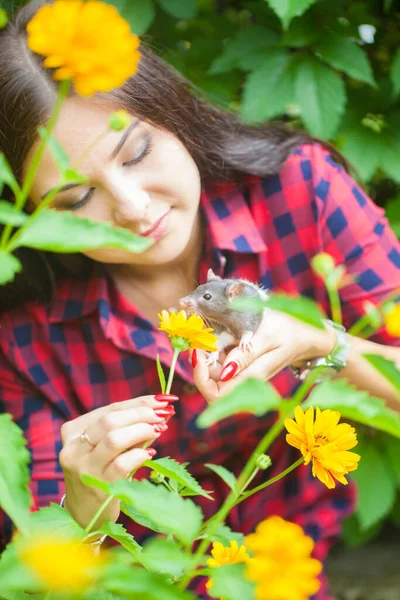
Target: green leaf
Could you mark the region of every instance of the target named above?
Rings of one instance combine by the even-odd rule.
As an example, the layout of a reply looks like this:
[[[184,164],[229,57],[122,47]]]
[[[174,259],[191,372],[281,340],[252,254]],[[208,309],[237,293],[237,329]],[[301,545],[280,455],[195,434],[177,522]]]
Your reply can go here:
[[[284,29],[288,29],[287,28],[290,22],[294,17],[302,15],[310,6],[316,2],[316,0],[267,0],[268,3],[278,16],[283,24]]]
[[[251,600],[256,598],[255,593],[255,585],[246,579],[245,574],[245,564],[241,563],[230,565],[223,565],[210,570],[210,575],[214,581],[212,588],[208,592],[211,597],[218,598],[222,597],[226,600]]]
[[[315,27],[315,20],[312,14],[306,12],[303,16],[292,21],[287,31],[285,31],[279,43],[284,46],[299,48],[311,45],[317,41],[322,35],[321,31]]]
[[[22,564],[18,559],[17,549],[15,543],[10,543],[0,557],[0,580],[1,584],[0,597],[14,592],[18,593],[17,599],[20,600],[19,592],[39,592],[43,590],[43,585],[30,569]]]
[[[164,372],[160,361],[159,354],[157,354],[156,359],[157,370],[161,388],[162,393],[164,394],[166,389],[166,380]]]
[[[184,552],[177,544],[174,540],[163,537],[152,537],[145,545],[141,557],[141,561],[146,569],[160,573],[167,573],[179,578],[184,571],[190,568],[193,562],[193,556]]]
[[[51,134],[43,127],[39,127],[38,130],[39,136],[46,141],[46,145],[51,153],[53,158],[61,173],[69,169],[70,165],[70,160],[68,156],[57,139]]]
[[[158,0],[161,7],[170,15],[179,19],[193,19],[197,16],[197,11],[196,0]]]
[[[19,260],[11,254],[3,250],[0,250],[0,286],[13,280],[16,274],[22,270],[22,266]]]
[[[219,74],[231,71],[237,68],[242,68],[247,69],[252,56],[262,53],[267,58],[269,49],[278,42],[279,36],[274,32],[260,25],[255,25],[249,24],[240,29],[224,46],[222,53],[213,61],[209,70],[209,74]]]
[[[232,490],[236,490],[237,479],[235,475],[230,471],[221,465],[217,465],[208,463],[204,465],[204,466],[210,469],[216,473]]]
[[[391,71],[391,77],[393,84],[393,88],[395,95],[399,94],[400,90],[400,47],[396,52],[393,61]]]
[[[102,585],[106,590],[125,596],[130,600],[196,600],[195,596],[189,591],[180,590],[178,586],[169,584],[165,579],[165,575],[161,575],[140,569],[127,566],[123,568],[119,565],[115,565],[114,569],[110,569],[104,574],[106,575]]]
[[[363,545],[376,537],[382,528],[383,524],[382,520],[377,521],[375,524],[368,528],[364,529],[361,528],[357,515],[353,515],[343,522],[342,535],[344,541],[347,546],[351,548],[355,548]]]
[[[20,187],[4,154],[4,153],[0,152],[0,194],[3,188],[3,184],[9,186],[15,195],[20,191]]]
[[[210,540],[210,542],[218,541],[219,542],[226,546],[230,546],[230,541],[236,540],[239,546],[245,543],[245,538],[244,534],[238,532],[234,532],[226,525],[220,524],[215,532],[214,531],[211,535],[206,532],[203,537]]]
[[[387,435],[381,436],[383,451],[385,452],[387,459],[387,463],[391,470],[394,478],[396,482],[398,488],[400,489],[400,459],[399,461],[400,453],[400,439]]]
[[[388,433],[396,437],[400,438],[400,414],[386,407],[383,400],[370,396],[366,391],[358,390],[343,380],[327,381],[321,383],[313,390],[308,398],[303,405],[304,409],[310,406],[318,407],[322,410],[327,409],[331,409],[339,411],[344,419],[349,419]]]
[[[390,382],[396,390],[400,393],[400,370],[396,367],[395,363],[387,359],[382,356],[371,354],[363,354],[364,358]]]
[[[372,69],[365,51],[354,41],[348,37],[331,34],[324,37],[324,39],[314,46],[315,52],[326,62],[331,66],[345,73],[354,79],[367,83],[372,86],[377,86],[373,74]]]
[[[120,14],[127,20],[130,25],[132,32],[139,36],[146,32],[154,21],[156,12],[153,0],[135,0],[132,2],[131,0],[125,4],[125,5]]]
[[[235,388],[220,401],[212,403],[208,407],[198,418],[196,423],[199,428],[206,428],[226,418],[238,413],[250,413],[261,416],[272,410],[276,410],[280,406],[281,400],[280,396],[272,385],[257,379],[248,379]]]
[[[287,105],[293,101],[294,97],[294,84],[292,71],[290,68],[291,62],[291,58],[288,52],[283,49],[273,48],[266,52],[261,65],[248,76],[244,86],[242,103],[240,111],[244,119],[250,122],[261,121],[271,118],[284,113]],[[270,94],[273,88],[274,93]]]
[[[361,529],[368,529],[389,513],[396,497],[396,485],[390,470],[386,464],[385,457],[373,443],[371,439],[363,442],[361,438],[357,451],[362,457],[359,463],[357,470],[351,473],[352,478],[357,482],[359,492],[357,509],[356,513],[360,523]],[[371,488],[371,482],[373,482],[373,494]]]
[[[20,428],[16,423],[14,423],[10,414],[5,413],[0,415],[0,505],[12,520],[19,531],[26,535],[29,529],[29,508],[31,504],[31,494],[28,486],[30,479],[29,471],[30,455],[26,447],[26,441]]]
[[[206,490],[204,490],[192,475],[188,472],[184,466],[175,460],[169,457],[164,457],[160,459],[147,461],[143,464],[156,472],[176,481],[187,488],[196,495],[200,495],[212,500],[213,499]]]
[[[134,480],[130,481],[124,480],[109,483],[88,475],[82,475],[82,480],[85,484],[100,489],[106,493],[114,496],[132,507],[140,515],[152,522],[163,532],[173,534],[184,544],[191,544],[196,537],[202,524],[202,510],[190,500],[184,499],[176,493],[168,491],[164,486],[153,485],[147,480]]]
[[[304,56],[297,63],[295,87],[297,102],[301,108],[301,116],[307,128],[313,135],[327,139],[335,134],[346,104],[346,95],[344,83],[340,76],[314,58]]]
[[[124,9],[127,2],[127,0],[107,0],[107,3],[113,5],[118,11],[121,14]]]
[[[68,253],[103,247],[119,248],[136,253],[144,251],[154,243],[148,239],[134,235],[127,230],[117,227],[105,222],[97,222],[76,216],[70,213],[44,209],[30,218],[24,227],[16,235],[12,245],[13,249],[17,247],[24,246],[62,253]]]
[[[7,224],[18,227],[24,224],[28,218],[28,215],[24,213],[15,207],[16,206],[4,200],[0,200],[0,223]]]
[[[44,533],[48,536],[55,537],[58,539],[71,540],[83,540],[86,536],[85,531],[65,509],[52,502],[49,506],[41,509],[31,514],[31,526],[32,532]]]
[[[122,524],[116,523],[112,521],[107,521],[101,525],[98,531],[104,534],[106,534],[113,539],[117,541],[129,552],[136,557],[142,552],[142,547],[137,543],[132,535],[126,531]]]

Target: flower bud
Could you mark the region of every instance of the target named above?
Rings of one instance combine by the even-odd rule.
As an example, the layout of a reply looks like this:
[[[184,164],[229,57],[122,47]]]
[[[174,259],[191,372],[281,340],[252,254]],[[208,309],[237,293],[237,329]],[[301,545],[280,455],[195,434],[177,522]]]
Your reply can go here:
[[[313,270],[324,279],[332,272],[335,267],[335,263],[331,255],[323,252],[318,254],[312,258],[311,263]]]
[[[131,123],[132,119],[131,115],[126,111],[126,110],[122,109],[115,112],[110,116],[109,123],[110,128],[116,131],[120,131],[124,129]]]
[[[159,484],[157,483],[162,483],[166,477],[161,473],[156,472],[158,471],[152,470],[150,474],[150,480],[154,483]]]
[[[269,456],[265,454],[262,454],[258,456],[256,463],[256,467],[260,469],[265,470],[269,468],[272,464],[272,460],[271,460],[270,456]]]

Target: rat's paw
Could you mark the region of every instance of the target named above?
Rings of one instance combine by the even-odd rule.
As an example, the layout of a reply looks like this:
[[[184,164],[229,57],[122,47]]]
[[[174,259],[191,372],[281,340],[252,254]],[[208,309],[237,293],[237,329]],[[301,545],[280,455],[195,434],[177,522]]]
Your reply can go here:
[[[214,351],[216,352],[209,352],[205,362],[205,364],[208,366],[214,367],[218,364],[217,363],[219,356],[219,351]]]
[[[239,343],[239,348],[244,352],[251,352],[253,347],[252,340],[254,333],[251,331],[246,331],[242,336]]]

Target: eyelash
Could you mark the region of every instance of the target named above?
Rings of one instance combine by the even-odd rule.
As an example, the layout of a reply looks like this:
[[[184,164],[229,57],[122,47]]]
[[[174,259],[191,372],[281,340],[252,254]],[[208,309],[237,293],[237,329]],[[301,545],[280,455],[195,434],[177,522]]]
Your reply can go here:
[[[144,149],[139,156],[129,161],[122,163],[122,167],[129,167],[139,163],[150,153],[153,148],[152,143],[148,140]],[[96,188],[90,188],[83,198],[68,207],[68,209],[73,211],[78,209],[85,205],[91,198]]]

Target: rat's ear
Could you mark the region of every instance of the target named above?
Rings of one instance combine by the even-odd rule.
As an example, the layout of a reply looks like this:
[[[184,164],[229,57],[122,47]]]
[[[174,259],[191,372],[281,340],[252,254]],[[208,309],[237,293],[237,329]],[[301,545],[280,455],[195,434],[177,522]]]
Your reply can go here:
[[[239,297],[243,295],[245,290],[245,284],[240,282],[236,282],[228,285],[225,290],[225,295],[231,300],[234,298]]]
[[[220,277],[215,274],[211,268],[209,268],[207,274],[207,282],[213,280],[217,280],[221,279]]]

